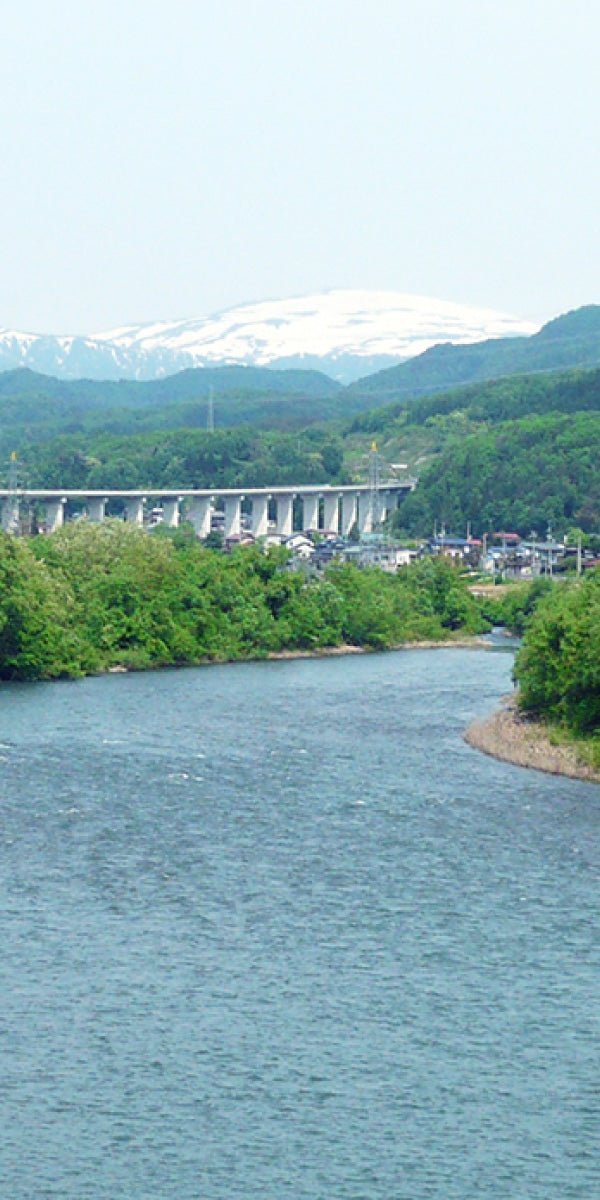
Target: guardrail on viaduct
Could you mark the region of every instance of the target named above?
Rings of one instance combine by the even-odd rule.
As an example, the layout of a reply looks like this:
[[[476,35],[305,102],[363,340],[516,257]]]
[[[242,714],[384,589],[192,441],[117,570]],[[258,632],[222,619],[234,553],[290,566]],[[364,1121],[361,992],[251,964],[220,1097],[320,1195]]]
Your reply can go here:
[[[199,538],[203,538],[210,532],[213,515],[220,501],[224,510],[224,535],[229,538],[240,534],[242,527],[242,503],[250,512],[250,529],[256,538],[273,531],[272,517],[274,512],[274,532],[281,536],[289,536],[293,530],[294,500],[301,503],[300,529],[340,532],[346,536],[355,523],[361,533],[366,533],[383,521],[389,511],[397,506],[399,496],[414,490],[415,480],[383,482],[375,491],[368,485],[313,485],[293,487],[277,486],[266,488],[224,489],[152,489],[136,490],[24,489],[0,490],[2,528],[8,533],[18,533],[20,526],[20,513],[23,505],[35,503],[44,507],[46,532],[54,532],[63,525],[68,502],[77,502],[85,507],[85,514],[92,523],[105,520],[107,505],[116,500],[121,502],[126,521],[142,527],[149,502],[161,502],[164,524],[176,528],[182,517],[191,522]]]

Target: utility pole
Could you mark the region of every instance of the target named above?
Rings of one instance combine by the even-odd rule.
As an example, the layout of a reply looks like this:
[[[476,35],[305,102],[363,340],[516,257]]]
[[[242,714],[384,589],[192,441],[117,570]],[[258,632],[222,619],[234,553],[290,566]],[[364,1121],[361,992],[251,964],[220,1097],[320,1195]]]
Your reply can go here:
[[[211,384],[209,391],[207,413],[207,419],[206,428],[208,432],[214,432],[214,403],[213,388]]]

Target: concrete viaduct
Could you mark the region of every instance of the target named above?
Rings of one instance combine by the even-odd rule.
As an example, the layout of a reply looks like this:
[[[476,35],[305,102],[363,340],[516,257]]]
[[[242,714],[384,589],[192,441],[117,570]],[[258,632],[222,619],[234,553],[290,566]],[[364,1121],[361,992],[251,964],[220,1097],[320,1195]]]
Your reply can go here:
[[[224,536],[229,539],[241,533],[242,502],[251,507],[250,526],[255,538],[274,532],[283,537],[292,534],[294,501],[300,501],[302,506],[301,528],[306,531],[319,529],[347,535],[355,523],[361,533],[369,532],[383,521],[388,512],[397,506],[398,497],[414,489],[415,480],[383,482],[375,492],[367,485],[313,486],[225,489],[152,489],[119,491],[115,490],[39,489],[0,490],[2,528],[9,533],[18,533],[21,504],[40,503],[45,509],[45,527],[47,532],[54,532],[64,524],[66,504],[71,500],[84,505],[88,519],[93,522],[103,522],[108,502],[118,500],[123,504],[125,520],[139,526],[144,524],[145,506],[150,498],[161,503],[164,524],[177,528],[182,514],[192,525],[200,539],[210,533],[212,516],[219,501],[224,511]],[[275,527],[268,519],[275,511]]]

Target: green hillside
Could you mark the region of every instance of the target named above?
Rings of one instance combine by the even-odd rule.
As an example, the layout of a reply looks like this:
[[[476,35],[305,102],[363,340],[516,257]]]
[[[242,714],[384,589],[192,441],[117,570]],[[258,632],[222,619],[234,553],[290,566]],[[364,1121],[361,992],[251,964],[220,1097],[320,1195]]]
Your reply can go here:
[[[28,487],[111,489],[171,487],[190,488],[264,486],[273,483],[322,483],[344,478],[342,446],[330,429],[307,428],[301,435],[239,427],[235,429],[213,431],[187,429],[119,436],[104,433],[85,436],[79,434],[67,435],[25,446],[18,462],[25,483]]]
[[[271,371],[263,368],[225,367],[189,370],[162,380],[142,383],[130,382],[64,381],[37,374],[27,369],[0,373],[0,458],[35,441],[48,440],[63,434],[92,435],[96,433],[130,434],[187,427],[206,429],[208,414],[208,396],[212,395],[215,426],[227,428],[245,424],[264,429],[298,429],[315,422],[335,418],[362,409],[367,401],[357,397],[346,401],[340,385],[319,372],[294,370]]]
[[[6,458],[11,450],[64,434],[91,437],[105,433],[120,436],[185,428],[206,429],[209,399],[212,395],[215,427],[226,428],[247,425],[258,429],[292,431],[328,421],[343,420],[371,410],[374,402],[403,406],[411,399],[432,394],[431,408],[421,408],[422,422],[457,405],[476,411],[481,394],[481,382],[501,376],[495,394],[496,416],[516,417],[527,411],[548,411],[547,375],[562,369],[600,364],[600,306],[588,306],[551,321],[535,337],[494,340],[470,346],[441,345],[410,361],[367,378],[345,389],[320,371],[237,366],[191,369],[153,382],[62,381],[24,369],[0,373],[0,458]],[[580,376],[565,380],[559,375],[553,402],[561,412],[569,402],[567,393],[584,387]],[[526,371],[530,382],[513,387],[509,378]],[[457,383],[473,389],[457,402],[454,396]],[[371,414],[355,430],[368,431]],[[587,406],[575,397],[571,411]],[[440,395],[453,389],[446,401]]]
[[[392,464],[404,463],[419,480],[417,490],[404,500],[395,518],[396,526],[415,536],[429,532],[436,520],[459,534],[469,525],[477,533],[508,526],[526,535],[533,529],[543,533],[550,521],[557,535],[576,524],[589,533],[600,528],[600,369],[517,376],[468,386],[327,421],[315,419],[328,404],[344,404],[345,391],[314,399],[313,418],[306,419],[303,394],[285,399],[276,393],[232,394],[233,402],[251,412],[255,402],[255,424],[205,431],[206,400],[143,407],[102,410],[90,408],[76,419],[60,411],[59,384],[55,384],[56,424],[41,421],[33,393],[24,412],[15,397],[0,396],[0,443],[6,464],[9,449],[16,448],[23,480],[28,486],[112,488],[259,486],[274,483],[353,481],[366,479],[371,443],[377,441],[384,475]],[[295,411],[298,426],[277,425],[278,406]],[[156,385],[124,385],[128,388],[154,389]]]
[[[524,373],[560,371],[572,368],[586,368],[600,365],[600,305],[588,305],[552,320],[533,336],[495,339],[464,346],[441,344],[400,365],[386,369],[359,381],[346,390],[351,394],[370,395],[382,402],[412,398],[471,383]]]
[[[449,436],[441,454],[423,468],[417,491],[407,498],[398,514],[398,523],[409,531],[422,532],[431,530],[435,521],[444,523],[448,530],[463,532],[469,523],[473,533],[479,535],[497,529],[515,530],[525,536],[533,530],[544,536],[550,523],[555,534],[561,535],[574,525],[589,533],[600,529],[600,412],[583,412],[574,414],[534,415],[472,432],[466,436]]]
[[[223,396],[234,393],[274,393],[294,395],[330,396],[341,390],[341,386],[324,373],[311,370],[276,370],[250,366],[232,365],[213,368],[191,368],[159,380],[142,382],[130,381],[61,380],[34,372],[26,368],[0,373],[0,396],[36,399],[58,399],[63,403],[80,409],[103,407],[109,409],[159,406],[180,403],[209,395],[210,391]]]
[[[533,529],[544,533],[549,522],[558,534],[575,525],[591,532],[600,528],[600,370],[508,378],[373,410],[353,418],[342,431],[346,467],[350,471],[365,463],[365,449],[374,438],[384,462],[405,462],[419,481],[417,490],[404,501],[396,523],[412,534],[430,532],[436,520],[456,532],[464,532],[468,522],[474,534],[505,527],[527,534]]]

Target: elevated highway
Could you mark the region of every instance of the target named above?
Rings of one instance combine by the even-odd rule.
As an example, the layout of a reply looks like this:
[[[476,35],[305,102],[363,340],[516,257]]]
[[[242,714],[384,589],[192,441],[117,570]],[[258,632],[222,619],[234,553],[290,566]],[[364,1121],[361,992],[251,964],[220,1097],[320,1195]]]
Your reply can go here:
[[[182,518],[190,522],[201,539],[210,532],[213,514],[219,509],[224,512],[224,533],[226,538],[238,536],[242,528],[242,504],[249,513],[251,530],[256,538],[273,531],[282,536],[292,534],[295,522],[302,530],[321,530],[347,534],[355,523],[362,534],[384,521],[386,514],[397,506],[399,497],[415,489],[415,480],[381,482],[375,490],[367,484],[275,486],[265,488],[205,489],[177,489],[149,488],[141,490],[85,489],[0,489],[1,521],[5,532],[18,533],[23,509],[32,505],[44,509],[44,528],[52,533],[62,526],[73,503],[91,522],[103,522],[112,503],[117,501],[126,521],[142,527],[151,508],[159,503],[166,526],[177,527]]]

